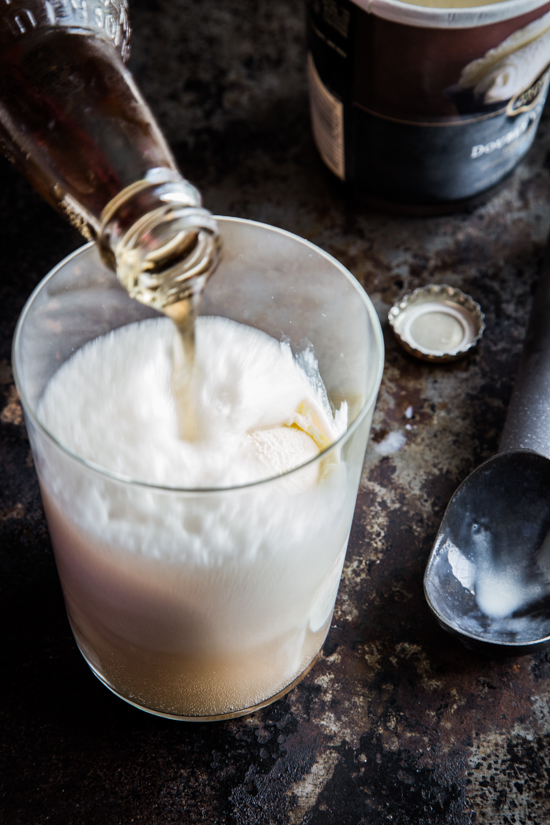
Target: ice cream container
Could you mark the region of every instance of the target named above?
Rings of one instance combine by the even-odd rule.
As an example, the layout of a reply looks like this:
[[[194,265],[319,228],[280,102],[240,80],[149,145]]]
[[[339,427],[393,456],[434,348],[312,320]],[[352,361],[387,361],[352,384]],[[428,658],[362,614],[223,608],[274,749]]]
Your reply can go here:
[[[537,0],[511,0],[473,7],[447,8],[414,5],[396,0],[307,0],[308,52],[308,74],[313,135],[321,157],[334,174],[378,204],[421,211],[452,208],[489,191],[509,174],[528,151],[533,141],[547,95],[550,75],[550,3]],[[446,0],[456,5],[469,0]]]

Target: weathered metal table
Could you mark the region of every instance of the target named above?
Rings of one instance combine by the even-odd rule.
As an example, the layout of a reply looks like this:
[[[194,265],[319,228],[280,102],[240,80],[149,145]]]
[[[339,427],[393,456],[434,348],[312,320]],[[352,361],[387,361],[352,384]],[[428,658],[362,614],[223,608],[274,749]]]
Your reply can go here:
[[[258,0],[136,0],[131,5],[134,34],[133,69],[188,177],[202,189],[207,207],[218,213],[253,218],[287,228],[313,241],[340,259],[364,285],[383,319],[400,292],[430,282],[454,284],[474,296],[486,312],[487,331],[478,352],[453,365],[435,367],[417,362],[400,350],[388,333],[386,366],[333,625],[320,660],[302,684],[276,704],[248,718],[208,725],[168,722],[127,707],[94,679],[77,651],[67,623],[21,413],[10,370],[10,343],[16,319],[31,289],[53,264],[81,243],[79,238],[30,190],[5,161],[0,165],[2,237],[0,253],[0,491],[2,671],[0,820],[11,825],[54,825],[201,823],[212,825],[362,825],[548,823],[550,819],[550,653],[494,662],[474,656],[440,630],[429,613],[422,592],[422,573],[445,505],[461,479],[496,450],[529,312],[533,287],[550,221],[550,117],[545,117],[531,155],[497,196],[471,213],[431,218],[404,218],[373,213],[352,198],[327,173],[316,155],[309,132],[302,11],[299,2]]]

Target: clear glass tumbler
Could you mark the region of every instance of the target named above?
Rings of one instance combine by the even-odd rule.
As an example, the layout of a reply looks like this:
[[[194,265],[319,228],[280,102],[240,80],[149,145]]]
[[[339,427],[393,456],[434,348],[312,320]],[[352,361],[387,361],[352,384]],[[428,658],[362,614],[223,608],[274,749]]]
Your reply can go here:
[[[240,716],[268,704],[286,693],[310,669],[327,635],[340,580],[370,425],[383,367],[383,339],[374,307],[357,281],[337,261],[313,245],[285,231],[246,220],[219,217],[224,246],[223,262],[206,287],[200,314],[223,316],[258,328],[290,345],[295,353],[312,345],[330,399],[337,408],[346,399],[350,412],[348,429],[337,441],[311,461],[283,475],[239,487],[211,489],[166,488],[121,477],[73,453],[49,433],[37,417],[37,405],[51,376],[76,350],[95,337],[157,313],[130,299],[115,277],[101,262],[93,244],[82,248],[55,267],[30,297],[17,326],[13,351],[14,371],[23,406],[68,615],[78,646],[95,675],[117,695],[141,709],[178,720],[212,720]]]

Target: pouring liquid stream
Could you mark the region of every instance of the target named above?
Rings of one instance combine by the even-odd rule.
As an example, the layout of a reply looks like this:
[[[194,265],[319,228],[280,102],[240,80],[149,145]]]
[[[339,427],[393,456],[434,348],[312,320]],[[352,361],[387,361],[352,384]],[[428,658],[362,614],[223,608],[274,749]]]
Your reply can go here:
[[[208,278],[216,266],[221,246],[219,235],[208,230],[202,231],[194,227],[183,230],[174,238],[169,238],[144,256],[134,254],[134,250],[122,250],[121,255],[115,255],[115,266],[118,278],[133,298],[160,311],[172,321],[177,333],[174,337],[172,356],[172,388],[178,421],[178,436],[184,440],[195,440],[197,436],[196,405],[197,369],[195,357],[195,325],[202,294]]]
[[[174,338],[172,357],[172,390],[175,402],[178,419],[179,435],[181,439],[190,441],[195,439],[197,435],[197,424],[195,410],[196,365],[195,356],[195,325],[200,294],[192,290],[189,296],[180,301],[165,308],[164,312],[173,322],[178,333]]]

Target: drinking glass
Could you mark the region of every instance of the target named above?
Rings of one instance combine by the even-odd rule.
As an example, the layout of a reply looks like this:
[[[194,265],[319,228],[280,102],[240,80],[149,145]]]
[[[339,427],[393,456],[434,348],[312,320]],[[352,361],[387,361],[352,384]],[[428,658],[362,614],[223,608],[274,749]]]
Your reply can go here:
[[[348,428],[338,440],[309,462],[285,474],[242,486],[184,489],[145,483],[112,472],[66,448],[42,423],[36,410],[48,381],[73,353],[93,339],[112,330],[159,314],[129,297],[110,270],[103,265],[94,245],[85,246],[57,265],[30,296],[19,321],[13,347],[14,372],[24,411],[69,620],[78,646],[93,672],[115,694],[145,711],[180,720],[214,720],[243,715],[271,703],[292,688],[313,665],[329,629],[345,555],[368,435],[383,367],[383,338],[374,308],[360,285],[340,263],[314,245],[282,230],[246,220],[219,217],[224,247],[222,263],[206,287],[199,314],[221,316],[258,328],[289,345],[296,354],[312,348],[332,404],[337,408],[346,400],[350,411]]]

